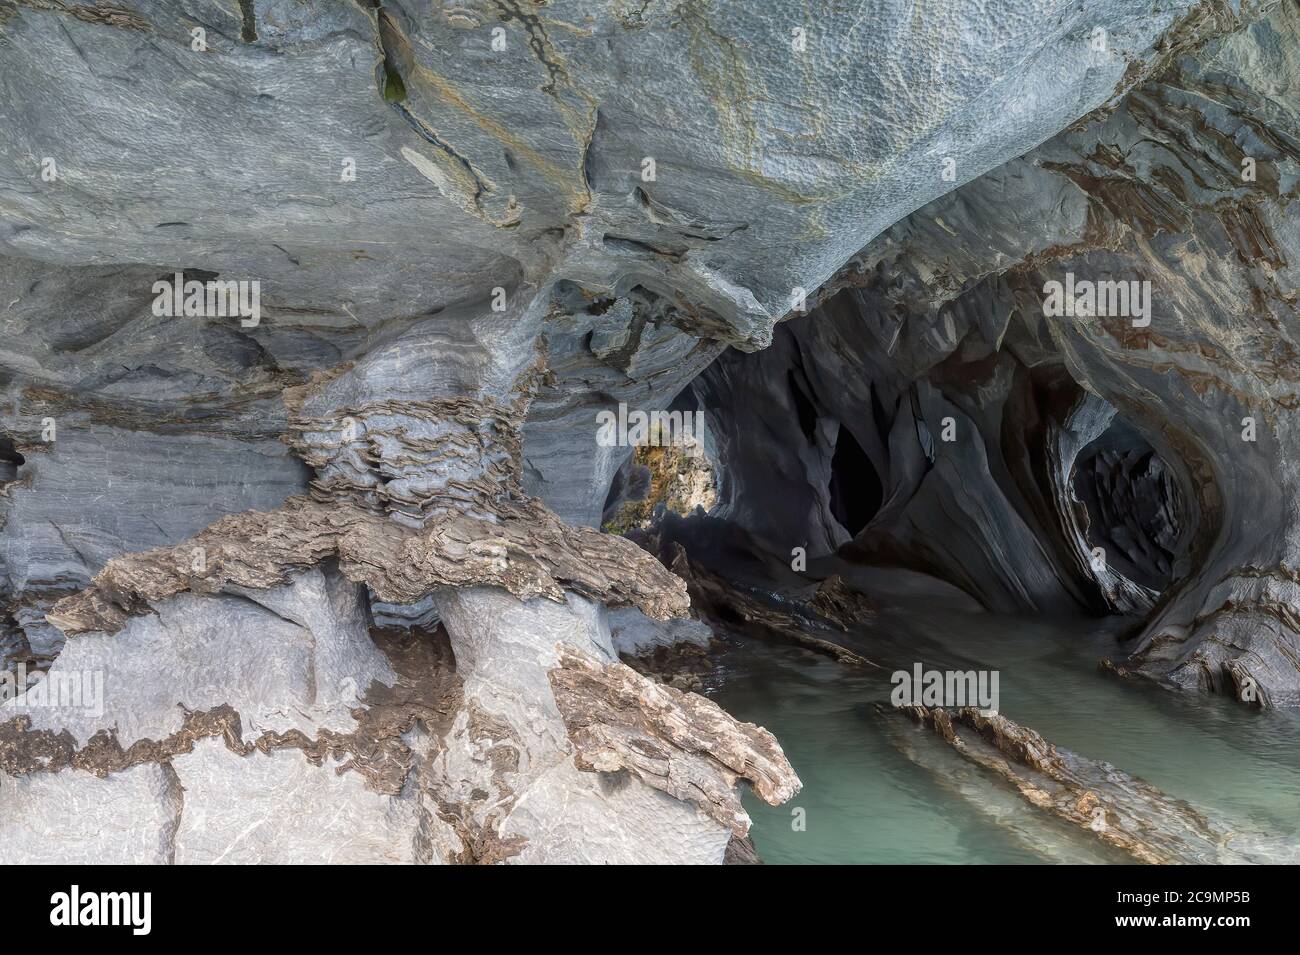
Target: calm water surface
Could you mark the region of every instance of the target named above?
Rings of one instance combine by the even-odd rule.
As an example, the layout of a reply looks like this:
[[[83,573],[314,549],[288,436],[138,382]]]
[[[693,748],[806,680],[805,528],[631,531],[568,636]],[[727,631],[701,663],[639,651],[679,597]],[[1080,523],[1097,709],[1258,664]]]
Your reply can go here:
[[[1126,862],[1092,837],[1029,807],[1009,786],[966,762],[925,731],[892,714],[882,717],[872,704],[888,701],[891,672],[919,662],[934,669],[995,669],[1000,671],[1000,711],[1057,744],[1090,758],[1101,759],[1201,808],[1280,859],[1300,854],[1300,715],[1292,711],[1262,713],[1223,699],[1180,694],[1101,674],[1096,661],[1113,650],[1118,620],[1067,620],[1059,622],[920,607],[889,611],[842,642],[885,667],[883,671],[852,671],[807,651],[730,636],[720,675],[708,693],[737,718],[762,724],[776,734],[805,786],[792,802],[773,808],[746,794],[757,849],[768,863],[957,863]],[[798,832],[794,810],[801,809],[806,828]]]

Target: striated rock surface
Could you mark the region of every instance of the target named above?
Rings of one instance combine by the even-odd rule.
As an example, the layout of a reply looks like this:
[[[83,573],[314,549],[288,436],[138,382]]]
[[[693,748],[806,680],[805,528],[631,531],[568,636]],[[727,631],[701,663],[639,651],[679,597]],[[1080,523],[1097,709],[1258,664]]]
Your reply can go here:
[[[1149,864],[1236,864],[1280,861],[1261,852],[1252,834],[1239,832],[1181,800],[1174,799],[1109,764],[1085,758],[1051,744],[1035,732],[1002,715],[969,708],[951,710],[912,705],[902,711],[918,723],[929,728],[967,760],[995,774],[1013,787],[1029,804],[1095,836],[1098,840],[1128,855],[1134,861]]]
[[[449,653],[371,633],[364,601],[354,586],[329,567],[307,571],[290,585],[203,598],[182,594],[161,602],[156,613],[132,619],[117,635],[87,634],[72,639],[45,676],[45,687],[73,677],[97,678],[98,695],[36,702],[29,693],[0,707],[0,830],[5,836],[7,862],[202,862],[445,861],[461,847],[455,833],[406,789],[421,752],[462,704]],[[70,819],[78,813],[91,819],[110,808],[117,814],[101,833]],[[426,843],[442,846],[440,854],[420,847]]]
[[[1293,3],[1240,8],[1209,3],[1199,8],[1200,35],[1170,46],[1160,70],[1116,104],[900,221],[855,256],[823,290],[815,313],[778,327],[772,348],[755,355],[727,352],[694,385],[716,435],[721,500],[713,515],[739,524],[775,553],[847,553],[869,563],[907,566],[953,582],[990,609],[1008,612],[1122,611],[1146,617],[1114,655],[1114,670],[1181,688],[1228,694],[1253,705],[1293,705],[1300,700],[1300,638],[1295,629],[1293,370],[1297,328],[1294,217],[1300,136],[1296,91],[1300,18]],[[1146,314],[1103,305],[1078,315],[1046,316],[1049,284],[1148,282]]]
[[[461,588],[438,595],[464,689],[466,705],[456,716],[446,746],[429,768],[430,787],[448,815],[455,818],[476,861],[507,860],[524,863],[721,863],[733,825],[661,785],[621,771],[615,764],[591,765],[568,724],[572,711],[553,673],[575,651],[599,670],[602,665],[631,673],[616,661],[602,607],[575,596],[564,606],[543,600],[523,601],[494,588]],[[698,759],[686,740],[676,740],[665,755],[692,765]],[[624,701],[630,710],[643,709],[648,721],[663,713],[652,698]],[[698,777],[728,788],[736,779],[711,766],[712,772]],[[685,724],[691,711],[678,705],[667,709]],[[712,706],[698,697],[696,706]]]
[[[415,603],[442,586],[495,584],[523,599],[538,595],[561,601],[565,590],[605,599],[613,605],[634,604],[656,619],[683,613],[687,605],[682,586],[627,542],[582,528],[567,528],[534,501],[507,507],[491,523],[457,514],[414,531],[355,507],[335,508],[296,496],[275,513],[252,512],[225,518],[179,546],[116,559],[95,577],[90,588],[58,602],[46,617],[68,633],[118,630],[129,614],[145,612],[154,602],[183,591],[214,593],[228,587],[265,587],[328,558],[338,558],[345,577],[368,585],[379,600],[402,604]]]
[[[597,411],[704,406],[709,469],[684,492],[780,560],[842,554],[936,575],[993,610],[1150,612],[1120,669],[1265,704],[1300,702],[1291,380],[1293,366],[1298,14],[1294,3],[1156,0],[966,2],[920,13],[910,5],[588,0],[177,3],[0,0],[0,662],[40,675],[28,692],[0,706],[0,851],[7,860],[210,862],[721,862],[748,827],[735,787],[779,803],[799,782],[772,735],[618,664],[609,613],[640,649],[703,638],[689,604],[860,666],[870,661],[830,640],[876,604],[841,578],[809,579],[795,607],[772,606],[662,547],[656,555],[597,528],[643,474],[630,446],[597,441]],[[1102,316],[1043,323],[1040,289],[1064,273],[1150,278],[1158,290],[1149,327]],[[164,313],[158,283],[256,282],[254,313]],[[98,705],[52,694],[79,673],[103,679]]]
[[[577,750],[577,767],[594,772],[628,771],[638,779],[677,798],[698,803],[708,816],[731,828],[735,837],[746,837],[750,822],[733,788],[738,778],[748,779],[754,793],[770,805],[778,805],[797,794],[802,786],[771,734],[751,724],[740,724],[709,700],[649,681],[621,663],[604,665],[572,649],[562,647],[559,666],[549,673],[557,704]]]

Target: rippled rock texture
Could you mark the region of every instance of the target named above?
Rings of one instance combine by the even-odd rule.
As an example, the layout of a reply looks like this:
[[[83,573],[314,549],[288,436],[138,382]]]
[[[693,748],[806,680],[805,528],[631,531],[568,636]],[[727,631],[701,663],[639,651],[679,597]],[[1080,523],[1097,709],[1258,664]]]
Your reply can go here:
[[[99,706],[36,705],[31,693],[0,708],[0,843],[10,858],[117,861],[718,862],[749,826],[734,787],[779,803],[799,780],[771,735],[619,664],[610,617],[644,649],[693,633],[687,579],[630,541],[598,529],[636,477],[631,447],[597,441],[597,411],[704,407],[715,519],[788,563],[791,550],[891,563],[947,581],[989,609],[1133,611],[1148,620],[1114,668],[1261,703],[1300,702],[1293,454],[1297,122],[1300,16],[1294,3],[1015,0],[938,6],[603,0],[88,2],[0,0],[0,587],[5,665],[56,678],[102,676]],[[1043,288],[1067,276],[1151,282],[1149,322],[1097,314],[1045,319]],[[157,282],[258,282],[252,313],[162,314]],[[809,607],[829,629],[872,603],[837,580],[809,582]]]
[[[960,585],[991,609],[1044,611],[1080,606],[1149,611],[1147,622],[1116,658],[1114,669],[1183,687],[1228,693],[1262,705],[1300,702],[1300,640],[1296,628],[1296,537],[1293,509],[1296,301],[1293,202],[1296,196],[1300,19],[1294,4],[1281,4],[1222,39],[1201,44],[1107,111],[911,215],[870,244],[832,283],[817,314],[781,327],[772,349],[757,355],[727,354],[694,385],[714,415],[722,463],[722,512],[777,547],[823,553],[845,544],[869,557],[926,570]],[[1049,282],[1150,282],[1149,313],[1043,314]],[[779,422],[780,431],[761,443],[746,440],[760,419]],[[837,488],[844,483],[870,488],[869,504],[847,502]]]

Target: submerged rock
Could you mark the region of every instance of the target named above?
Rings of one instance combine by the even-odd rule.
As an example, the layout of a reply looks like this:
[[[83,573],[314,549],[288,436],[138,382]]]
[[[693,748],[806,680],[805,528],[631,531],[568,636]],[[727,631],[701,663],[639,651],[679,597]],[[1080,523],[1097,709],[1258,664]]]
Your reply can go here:
[[[675,3],[302,2],[65,4],[56,0],[0,0],[0,648],[5,668],[31,662],[48,691],[82,669],[104,677],[102,711],[30,692],[0,706],[0,851],[8,858],[123,861],[718,862],[748,827],[736,786],[779,803],[798,781],[772,735],[618,663],[609,610],[663,622],[656,644],[691,636],[690,604],[858,666],[870,661],[830,639],[876,607],[848,578],[804,577],[786,606],[682,558],[671,567],[600,526],[647,483],[630,446],[598,440],[598,413],[705,408],[704,462],[658,461],[656,496],[707,507],[781,570],[834,552],[934,575],[990,610],[1151,611],[1123,665],[1154,678],[1276,704],[1300,701],[1292,432],[1296,150],[1296,5],[1148,0],[966,2],[920,17],[909,4]],[[1146,326],[1094,313],[1043,323],[1040,289],[1063,272],[1157,282]]]
[[[1094,835],[1099,840],[1129,855],[1134,861],[1150,864],[1185,864],[1275,862],[1281,859],[1253,851],[1258,841],[1181,800],[1175,799],[1105,762],[1091,760],[1055,746],[1033,731],[998,713],[985,713],[973,708],[947,709],[908,705],[901,712],[930,729],[965,758],[1008,782],[1029,804]]]

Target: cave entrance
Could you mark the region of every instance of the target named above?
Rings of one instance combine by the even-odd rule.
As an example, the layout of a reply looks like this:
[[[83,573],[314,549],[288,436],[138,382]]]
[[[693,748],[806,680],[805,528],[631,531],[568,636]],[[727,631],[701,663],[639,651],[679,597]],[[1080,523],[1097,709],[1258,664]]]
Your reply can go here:
[[[1174,564],[1180,548],[1182,503],[1178,484],[1168,465],[1133,427],[1117,416],[1108,428],[1079,453],[1071,477],[1072,493],[1082,509],[1085,539],[1090,548],[1101,548],[1106,564],[1124,577],[1158,594],[1168,587],[1174,576]]]
[[[848,428],[840,424],[831,463],[831,475],[828,483],[829,507],[832,515],[851,536],[859,534],[877,513],[883,501],[883,487],[871,460]]]
[[[694,416],[694,440],[682,442],[680,436],[653,426],[614,474],[607,492],[602,514],[602,527],[609,532],[623,534],[652,527],[662,513],[670,512],[681,516],[712,510],[717,500],[718,480],[712,459],[708,456],[703,424],[703,413],[689,392],[679,396],[669,405],[669,412],[690,424]]]
[[[948,595],[959,592],[994,614],[1140,614],[1186,573],[1198,504],[1187,472],[1158,429],[1124,420],[1116,406],[1083,387],[1053,353],[1040,354],[1019,337],[999,351],[972,334],[969,344],[923,372],[894,368],[861,331],[858,307],[778,325],[771,346],[759,352],[725,351],[674,400],[673,406],[709,409],[709,473],[655,449],[634,449],[611,482],[602,525],[617,534],[663,527],[655,515],[680,516],[693,525],[674,524],[670,534],[685,548],[767,584],[781,583],[762,559],[775,557],[775,568],[809,559],[820,562],[803,576],[855,578],[861,586],[910,595],[918,588]]]

